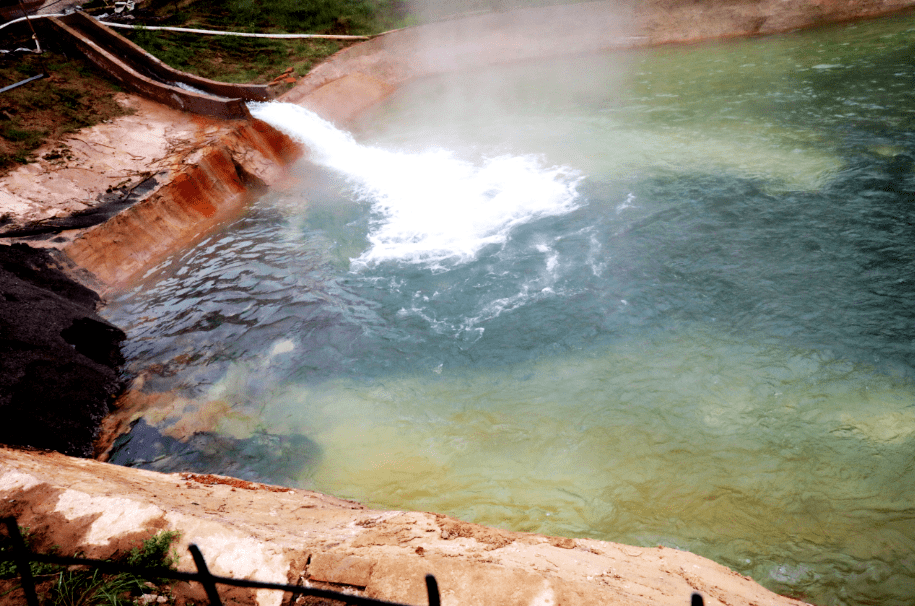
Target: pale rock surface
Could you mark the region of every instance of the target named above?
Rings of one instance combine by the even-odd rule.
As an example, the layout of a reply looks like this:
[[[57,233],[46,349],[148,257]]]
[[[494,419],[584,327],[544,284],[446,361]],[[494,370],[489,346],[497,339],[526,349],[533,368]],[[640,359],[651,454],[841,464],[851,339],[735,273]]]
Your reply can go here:
[[[280,583],[304,583],[407,604],[426,604],[425,574],[435,574],[445,605],[606,605],[687,606],[694,591],[700,592],[710,606],[802,606],[802,602],[775,595],[755,582],[702,557],[669,548],[641,548],[588,539],[557,538],[488,528],[433,513],[370,510],[358,504],[308,491],[281,488],[215,476],[160,474],[50,453],[28,452],[0,448],[0,515],[10,515],[65,553],[84,551],[88,557],[106,557],[162,529],[180,531],[181,569],[193,571],[193,563],[186,550],[190,542],[199,546],[213,574]],[[278,591],[258,590],[253,601],[261,606],[280,606],[284,598]]]
[[[111,188],[134,185],[156,174],[165,179],[174,170],[184,164],[188,155],[230,130],[230,124],[213,119],[186,114],[133,95],[119,93],[115,100],[133,113],[79,131],[58,142],[44,146],[37,151],[38,161],[17,168],[0,179],[0,214],[9,214],[13,223],[19,225],[52,217],[60,217],[94,206],[98,197]],[[71,159],[43,160],[50,150],[68,148]]]

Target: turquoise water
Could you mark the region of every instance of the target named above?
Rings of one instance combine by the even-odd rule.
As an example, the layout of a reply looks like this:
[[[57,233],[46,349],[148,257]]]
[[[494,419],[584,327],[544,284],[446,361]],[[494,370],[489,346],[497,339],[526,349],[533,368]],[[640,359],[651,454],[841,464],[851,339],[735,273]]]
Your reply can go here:
[[[741,42],[632,52],[481,70],[413,83],[367,114],[347,134],[295,107],[271,104],[252,111],[307,143],[312,156],[296,168],[302,184],[268,194],[235,223],[151,271],[142,285],[109,305],[107,316],[128,331],[130,367],[146,375],[145,390],[174,392],[174,406],[151,411],[146,420],[174,436],[198,429],[243,442],[254,436],[305,436],[301,461],[287,446],[278,461],[245,463],[255,477],[288,481],[377,507],[436,511],[502,528],[686,549],[714,559],[778,591],[819,604],[899,604],[915,600],[915,63],[915,20],[903,18]],[[131,464],[167,470],[182,468],[181,458],[164,456]],[[211,459],[211,472],[235,468]]]

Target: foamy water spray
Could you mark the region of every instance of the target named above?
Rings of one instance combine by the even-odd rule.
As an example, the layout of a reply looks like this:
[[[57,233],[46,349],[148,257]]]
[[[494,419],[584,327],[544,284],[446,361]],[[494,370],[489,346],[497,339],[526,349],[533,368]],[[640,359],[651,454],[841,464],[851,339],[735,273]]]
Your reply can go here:
[[[309,148],[312,161],[342,174],[353,183],[356,196],[372,205],[373,219],[368,237],[371,247],[352,262],[354,267],[389,261],[416,263],[438,268],[470,260],[485,246],[504,243],[513,227],[544,217],[565,214],[578,207],[577,185],[582,175],[567,167],[548,166],[537,155],[485,157],[477,164],[458,159],[451,151],[433,150],[422,153],[405,153],[363,145],[313,112],[293,104],[279,103],[253,103],[248,106],[254,116],[272,125]]]

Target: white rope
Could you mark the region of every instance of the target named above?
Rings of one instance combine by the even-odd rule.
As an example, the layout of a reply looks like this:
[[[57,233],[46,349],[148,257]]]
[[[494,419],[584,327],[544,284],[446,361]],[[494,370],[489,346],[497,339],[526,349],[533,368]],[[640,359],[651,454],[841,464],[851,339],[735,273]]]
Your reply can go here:
[[[158,30],[199,34],[210,35],[219,35],[245,37],[285,39],[304,39],[308,38],[321,39],[344,40],[368,40],[370,36],[336,35],[302,34],[266,34],[220,31],[164,26],[150,26],[123,24],[98,21],[99,23],[110,27],[135,29]]]

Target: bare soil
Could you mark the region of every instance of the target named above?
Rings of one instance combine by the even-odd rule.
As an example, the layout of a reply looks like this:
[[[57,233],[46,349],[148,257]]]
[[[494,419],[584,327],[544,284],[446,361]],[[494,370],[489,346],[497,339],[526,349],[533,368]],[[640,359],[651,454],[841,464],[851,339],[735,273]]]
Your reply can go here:
[[[35,161],[34,151],[46,141],[56,141],[65,135],[130,112],[115,101],[114,96],[120,89],[115,83],[105,78],[81,59],[66,56],[56,51],[46,51],[40,55],[31,53],[12,53],[0,55],[0,86],[6,86],[40,74],[45,77],[0,94],[0,177],[18,165]],[[62,159],[66,159],[67,149],[53,151]]]

